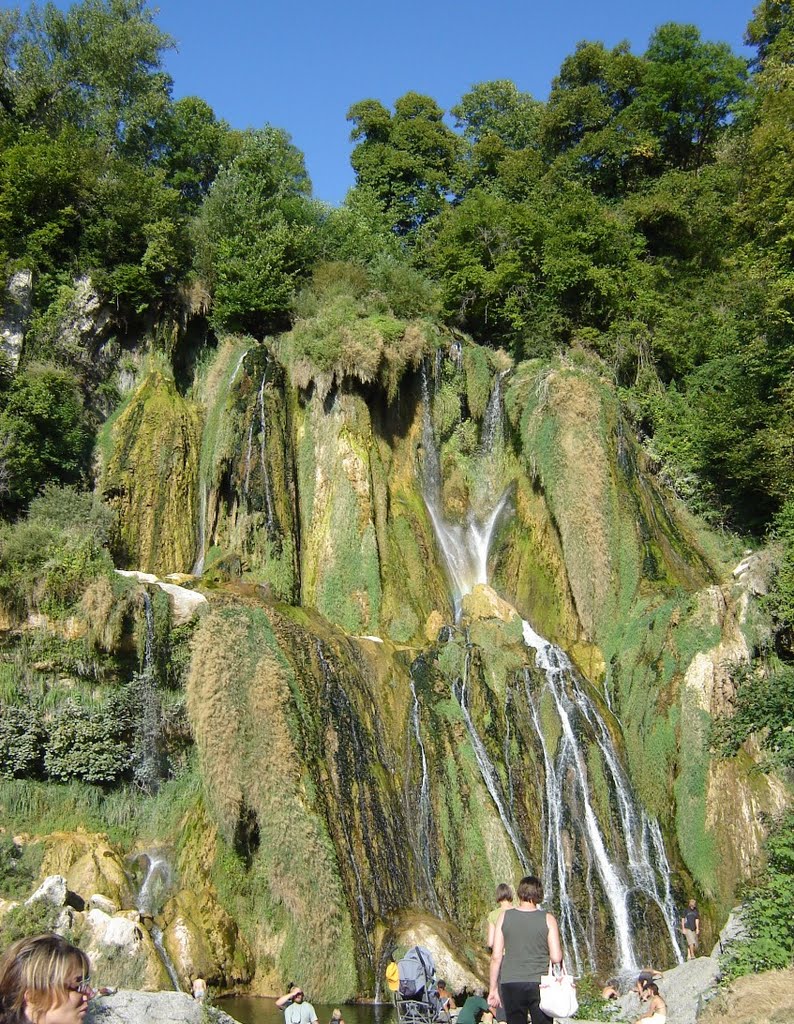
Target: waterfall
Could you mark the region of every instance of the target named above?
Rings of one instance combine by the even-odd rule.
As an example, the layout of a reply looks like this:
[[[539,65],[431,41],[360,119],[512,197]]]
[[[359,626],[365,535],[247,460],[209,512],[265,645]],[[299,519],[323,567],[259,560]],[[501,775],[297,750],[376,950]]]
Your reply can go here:
[[[198,522],[197,539],[197,556],[191,571],[193,576],[201,577],[204,571],[205,553],[205,540],[207,509],[207,485],[206,481],[203,477],[200,482],[199,518]]]
[[[260,419],[260,455],[264,486],[268,537],[272,542],[276,533],[272,492],[267,460],[266,444],[267,438],[267,426],[265,410],[264,396],[270,361],[268,356],[258,395],[258,403]]]
[[[531,696],[529,685],[529,672],[525,671],[524,677],[530,716],[540,742],[543,757],[545,778],[545,799],[544,803],[545,835],[543,865],[543,887],[547,899],[556,887],[559,909],[559,924],[564,948],[572,955],[576,972],[581,973],[585,965],[580,946],[579,937],[586,933],[568,890],[568,873],[563,838],[563,780],[566,774],[570,750],[561,751],[557,765],[552,761],[540,723],[538,709]],[[594,962],[593,946],[587,945],[587,964]]]
[[[413,699],[412,718],[414,733],[421,759],[422,775],[419,793],[419,805],[417,847],[427,878],[428,893],[432,895],[435,913],[440,913],[433,882],[434,872],[430,854],[432,841],[431,828],[432,810],[427,756],[421,734],[420,719],[420,705],[412,677],[410,684]]]
[[[139,714],[138,718],[135,751],[134,774],[136,782],[147,792],[155,792],[163,776],[160,749],[161,717],[161,706],[157,690],[155,655],[155,628],[153,607],[150,594],[144,588],[143,595],[145,622],[144,655],[141,670],[135,678]]]
[[[511,842],[523,870],[528,871],[528,858],[512,817],[509,806],[504,796],[498,774],[472,721],[466,701],[466,692],[470,666],[470,653],[467,649],[464,665],[463,677],[457,688],[453,683],[452,692],[461,709],[480,771],[487,789],[496,807],[503,825]]]
[[[496,375],[483,420],[481,447],[486,454],[490,454],[499,449],[504,444],[504,415],[502,393],[502,381],[509,371],[505,369]]]
[[[206,476],[202,475],[199,484],[200,489],[199,506],[199,515],[197,531],[197,552],[195,561],[191,571],[194,576],[201,577],[204,571],[205,555],[207,506],[208,502],[208,485]],[[240,356],[236,364],[227,386],[227,394],[231,389],[250,349],[246,349]]]
[[[135,905],[141,916],[150,918],[149,932],[171,981],[175,991],[182,991],[182,989],[176,968],[164,945],[162,930],[154,921],[154,915],[158,912],[173,881],[170,865],[165,856],[159,851],[152,851],[145,854],[148,862],[146,874],[135,899]]]
[[[682,960],[677,938],[675,911],[669,881],[669,868],[658,824],[638,809],[609,731],[593,702],[585,691],[570,662],[564,653],[534,632],[524,621],[523,632],[526,645],[536,651],[537,666],[545,675],[545,687],[553,700],[563,733],[555,763],[551,762],[540,725],[538,711],[527,684],[527,696],[532,720],[543,750],[546,773],[546,799],[550,826],[547,833],[546,856],[556,866],[561,906],[568,901],[567,885],[561,866],[561,844],[554,834],[560,828],[559,815],[562,804],[562,777],[567,772],[572,772],[581,802],[584,820],[580,823],[581,835],[595,868],[614,923],[618,963],[622,970],[630,971],[637,967],[628,905],[631,895],[638,892],[657,905],[662,914],[677,962]],[[590,800],[585,752],[573,719],[577,716],[586,724],[600,751],[611,786],[619,827],[616,833],[626,851],[627,863],[623,869],[612,862],[607,851],[605,839]],[[567,938],[576,931],[574,918],[563,911],[561,915]]]
[[[464,524],[448,522],[443,513],[442,488],[440,462],[432,426],[430,403],[426,372],[423,367],[422,384],[424,405],[422,442],[424,451],[423,474],[423,495],[451,584],[456,622],[459,618],[463,597],[477,585],[487,583],[488,576],[487,565],[489,548],[499,520],[508,503],[510,488],[506,488],[483,521],[479,522],[471,509]]]

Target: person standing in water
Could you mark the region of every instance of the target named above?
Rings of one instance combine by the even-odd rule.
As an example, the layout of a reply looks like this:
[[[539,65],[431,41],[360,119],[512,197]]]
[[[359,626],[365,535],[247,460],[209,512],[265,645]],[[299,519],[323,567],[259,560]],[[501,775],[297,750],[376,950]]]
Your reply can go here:
[[[276,1000],[276,1006],[284,1012],[285,1024],[317,1024],[318,1019],[314,1008],[311,1003],[305,1001],[303,990],[298,986],[293,986],[290,991]]]
[[[497,921],[490,967],[490,990],[487,1003],[496,1010],[503,1002],[507,1024],[527,1024],[527,1017],[534,1024],[551,1024],[552,1020],[540,1007],[540,977],[548,970],[549,960],[555,968],[561,967],[563,956],[557,919],[539,906],[543,898],[542,882],[536,876],[528,876],[522,879],[518,887],[518,907],[504,910]]]

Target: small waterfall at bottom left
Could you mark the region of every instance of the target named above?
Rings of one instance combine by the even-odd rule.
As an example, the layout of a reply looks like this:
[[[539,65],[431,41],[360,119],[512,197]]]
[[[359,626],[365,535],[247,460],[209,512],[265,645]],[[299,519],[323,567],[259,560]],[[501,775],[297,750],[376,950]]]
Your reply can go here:
[[[169,862],[162,850],[145,851],[139,858],[145,866],[145,875],[135,898],[135,905],[142,918],[148,919],[148,929],[158,953],[172,983],[174,990],[183,991],[176,968],[164,944],[162,930],[155,922],[154,918],[161,908],[173,885],[173,873]]]

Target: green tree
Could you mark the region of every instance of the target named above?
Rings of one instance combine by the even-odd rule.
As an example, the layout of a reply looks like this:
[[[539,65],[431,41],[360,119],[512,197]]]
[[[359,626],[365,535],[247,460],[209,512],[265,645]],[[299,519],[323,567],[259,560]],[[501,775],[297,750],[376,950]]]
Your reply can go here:
[[[156,163],[165,171],[165,181],[181,195],[186,212],[195,212],[206,196],[221,167],[230,163],[238,153],[242,139],[242,133],[232,130],[226,122],[217,120],[211,107],[199,97],[188,96],[176,101],[158,125],[159,152]]]
[[[647,127],[658,141],[660,158],[664,166],[695,170],[712,159],[715,146],[727,124],[733,109],[745,92],[747,72],[745,61],[732,53],[728,44],[703,42],[695,25],[668,23],[659,27],[652,36],[645,54],[646,63],[642,82],[634,101],[642,124]]]
[[[322,210],[310,200],[311,187],[302,156],[285,131],[269,127],[246,135],[236,160],[218,175],[202,207],[196,227],[197,267],[209,284],[214,297],[213,322],[218,328],[247,330],[258,335],[287,326],[295,289],[308,273],[319,246]]]
[[[96,138],[105,149],[138,159],[151,158],[156,125],[170,105],[172,79],[163,71],[163,55],[174,46],[174,40],[155,25],[153,11],[148,8],[146,0],[83,0],[63,12],[50,2],[41,7],[34,3],[22,17],[5,17],[0,41],[5,42],[1,92],[6,98],[4,109],[19,124],[42,128],[55,135],[68,125]]]
[[[468,145],[461,158],[455,190],[460,195],[473,188],[498,178],[503,170],[510,176],[515,176],[517,167],[521,166],[526,178],[534,182],[539,178],[542,166],[539,141],[539,129],[543,105],[529,94],[520,92],[510,80],[497,80],[476,85],[450,110]],[[509,160],[509,170],[504,164]]]
[[[452,189],[456,163],[462,144],[461,140],[443,121],[444,112],[433,99],[411,91],[396,101],[393,115],[377,100],[365,100],[353,105],[346,116],[352,124],[351,140],[357,143],[350,158],[358,184],[371,190],[389,216],[394,230],[402,236],[411,233],[444,208]]]
[[[46,482],[78,483],[82,480],[87,471],[90,454],[91,437],[77,383],[68,371],[49,366],[33,366],[15,376],[7,391],[0,396],[0,458],[7,480],[5,493],[0,496],[0,507],[7,514],[15,514],[22,510]]]

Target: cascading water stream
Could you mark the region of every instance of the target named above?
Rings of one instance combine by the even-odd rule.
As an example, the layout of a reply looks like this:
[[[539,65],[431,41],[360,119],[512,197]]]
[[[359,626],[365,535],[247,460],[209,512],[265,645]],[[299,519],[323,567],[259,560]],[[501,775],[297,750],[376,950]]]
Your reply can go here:
[[[662,912],[678,962],[684,962],[678,943],[677,919],[669,883],[669,868],[657,822],[652,823],[644,811],[638,816],[627,778],[621,765],[609,730],[590,698],[583,689],[569,662],[563,666],[571,683],[578,707],[590,725],[610,775],[616,797],[628,859],[628,869],[634,888],[650,897]],[[654,841],[653,846],[656,863],[651,862],[647,839],[649,830],[655,825],[659,842]],[[661,880],[664,892],[658,887]]]
[[[567,746],[559,751],[556,765],[551,758],[540,723],[538,708],[532,699],[528,671],[524,675],[527,699],[531,719],[540,741],[544,764],[545,784],[545,832],[543,878],[544,892],[548,895],[554,891],[556,881],[559,909],[559,922],[563,944],[573,957],[576,972],[581,973],[584,963],[580,947],[579,935],[587,935],[568,890],[568,867],[566,863],[562,819],[563,799],[563,780],[567,771],[570,750]],[[592,963],[594,959],[592,947],[588,945],[587,952],[588,962]]]
[[[169,861],[158,851],[152,851],[146,854],[148,861],[147,871],[136,898],[135,905],[141,916],[150,918],[149,930],[150,934],[175,991],[182,991],[178,974],[175,966],[164,945],[162,930],[154,921],[154,915],[160,908],[163,898],[172,885],[172,875]]]
[[[208,487],[206,478],[202,475],[199,484],[200,491],[199,506],[199,515],[197,533],[197,555],[191,571],[192,575],[200,578],[203,574],[205,559],[206,533],[206,525],[208,498]],[[227,391],[230,391],[247,355],[249,350],[247,348],[240,356],[227,386]]]
[[[508,503],[509,488],[505,489],[495,506],[480,523],[471,511],[463,525],[446,521],[443,510],[440,463],[432,425],[430,399],[426,372],[423,367],[422,384],[424,405],[423,418],[423,495],[451,583],[456,622],[460,616],[462,598],[478,584],[487,583],[488,573],[487,568],[488,554],[497,524]]]
[[[268,356],[258,395],[258,403],[260,419],[260,453],[265,499],[268,537],[273,541],[275,533],[275,517],[271,485],[267,461],[266,443],[267,439],[267,424],[264,397],[270,363]]]
[[[433,881],[434,873],[430,855],[432,838],[431,831],[432,810],[427,756],[421,734],[421,725],[420,706],[413,679],[411,679],[410,686],[413,699],[412,717],[415,737],[420,754],[422,773],[419,795],[419,805],[417,847],[426,876],[428,894],[432,896],[434,912],[441,913],[435,892]]]
[[[523,628],[525,643],[536,652],[537,667],[545,673],[547,690],[552,696],[563,732],[557,766],[547,765],[547,801],[560,802],[562,793],[548,784],[549,767],[554,778],[561,778],[566,758],[575,778],[584,810],[583,837],[596,868],[615,926],[618,961],[621,969],[628,971],[636,968],[628,900],[638,891],[658,905],[665,921],[676,960],[682,962],[675,927],[675,912],[669,882],[669,869],[658,824],[637,809],[608,728],[582,686],[565,654],[540,636],[525,622]],[[620,827],[619,836],[626,850],[627,862],[624,873],[609,859],[603,834],[590,801],[585,765],[586,759],[572,723],[574,710],[587,723],[600,751],[611,781]],[[545,744],[536,708],[527,687],[531,716],[546,756]],[[656,864],[651,862],[647,837],[651,837]]]
[[[487,789],[493,800],[508,836],[524,871],[529,871],[528,858],[504,796],[498,774],[472,721],[466,701],[466,692],[470,666],[470,653],[468,649],[464,662],[464,673],[457,689],[453,682],[452,692],[461,709],[482,777]]]

